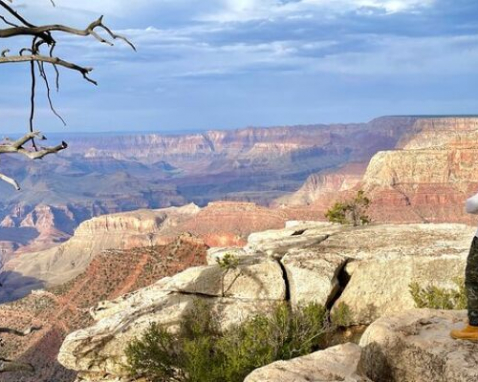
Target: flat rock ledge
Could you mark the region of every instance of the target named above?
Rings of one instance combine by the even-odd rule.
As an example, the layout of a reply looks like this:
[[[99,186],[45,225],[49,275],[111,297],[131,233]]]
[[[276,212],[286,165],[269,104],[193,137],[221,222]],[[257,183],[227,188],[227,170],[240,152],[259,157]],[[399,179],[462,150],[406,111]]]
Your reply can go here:
[[[463,327],[466,320],[466,312],[461,311],[413,310],[399,314],[384,317],[378,320],[369,327],[362,337],[360,344],[362,351],[360,366],[368,377],[377,382],[478,382],[478,343],[453,340],[449,334],[451,330]]]
[[[423,310],[413,310],[381,318],[371,325],[364,334],[359,345],[349,343],[341,345],[288,361],[279,361],[256,370],[247,377],[244,382],[324,382],[328,381],[365,382],[478,382],[478,343],[453,340],[449,334],[451,330],[462,327],[466,321],[466,311],[443,311],[423,309]]]
[[[340,381],[353,382],[370,382],[371,380],[359,373],[358,366],[361,355],[361,348],[357,345],[349,343],[337,346],[302,357],[297,358],[287,361],[278,361],[254,371],[243,382],[316,382],[336,382]]]

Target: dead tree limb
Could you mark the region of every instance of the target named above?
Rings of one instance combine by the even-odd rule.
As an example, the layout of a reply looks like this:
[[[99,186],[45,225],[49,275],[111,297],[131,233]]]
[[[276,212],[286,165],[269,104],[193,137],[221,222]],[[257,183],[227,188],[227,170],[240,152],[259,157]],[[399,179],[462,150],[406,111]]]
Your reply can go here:
[[[25,144],[37,138],[41,140],[46,140],[46,137],[36,130],[35,132],[29,133],[17,140],[12,142],[8,141],[0,144],[0,154],[12,154],[19,153],[33,160],[41,159],[50,154],[54,154],[66,149],[68,147],[67,143],[63,141],[61,144],[53,147],[43,147],[32,150],[24,147]],[[1,173],[0,174],[0,179],[12,185],[15,189],[20,190],[20,187],[17,181]]]
[[[51,96],[50,84],[46,68],[51,67],[55,73],[55,84],[58,92],[60,85],[60,68],[78,72],[88,82],[97,86],[97,82],[90,77],[93,68],[79,64],[56,55],[55,50],[58,44],[57,35],[68,35],[82,37],[91,37],[103,44],[114,46],[112,41],[120,40],[136,51],[135,46],[125,37],[112,31],[104,22],[103,16],[90,23],[84,30],[61,24],[36,25],[28,20],[17,11],[14,6],[14,0],[0,0],[0,21],[6,26],[0,29],[0,38],[7,42],[12,41],[24,41],[25,36],[30,38],[29,44],[21,49],[15,54],[10,54],[11,50],[7,47],[0,52],[0,64],[29,64],[31,81],[30,102],[30,112],[28,128],[29,133],[17,141],[0,143],[0,154],[20,154],[32,159],[41,159],[47,155],[57,153],[69,147],[63,140],[59,145],[51,147],[41,147],[36,143],[36,139],[43,139],[40,133],[36,131],[34,126],[36,102],[37,74],[43,79],[43,83],[46,89],[48,104],[53,114],[60,119],[62,123],[66,124],[64,120],[54,107]],[[18,182],[10,176],[0,173],[0,180],[10,183],[15,189],[20,190]],[[31,149],[25,147],[25,143],[31,143]],[[55,2],[50,0],[51,4],[55,7]]]

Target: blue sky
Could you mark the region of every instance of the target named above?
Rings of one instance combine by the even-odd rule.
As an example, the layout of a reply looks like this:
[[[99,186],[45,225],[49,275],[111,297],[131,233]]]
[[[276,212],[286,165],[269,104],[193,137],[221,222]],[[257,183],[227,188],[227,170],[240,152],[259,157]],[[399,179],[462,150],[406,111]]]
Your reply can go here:
[[[88,84],[78,74],[62,71],[62,91],[54,96],[55,103],[67,121],[69,131],[157,131],[215,129],[296,124],[367,121],[381,115],[412,114],[478,114],[478,2],[474,0],[125,0],[56,0],[57,8],[50,7],[48,0],[15,0],[15,4],[36,24],[61,22],[83,27],[98,16],[104,13],[106,22],[119,32],[129,37],[138,46],[137,54],[121,43],[112,48],[90,39],[65,38],[57,52],[65,58],[96,68],[91,76],[99,82],[98,88]],[[28,66],[23,65],[0,66],[0,120],[2,131],[21,131],[26,125],[28,117]],[[45,100],[40,99],[37,126],[44,131],[63,131],[64,127],[49,114]],[[5,39],[0,45],[1,51],[14,43]]]

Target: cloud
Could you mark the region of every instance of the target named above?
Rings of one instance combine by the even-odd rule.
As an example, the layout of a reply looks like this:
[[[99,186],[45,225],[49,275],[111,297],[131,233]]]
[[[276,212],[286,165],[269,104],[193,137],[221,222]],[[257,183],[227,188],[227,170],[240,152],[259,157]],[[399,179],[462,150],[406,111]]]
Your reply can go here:
[[[253,20],[265,20],[279,18],[290,18],[294,19],[303,18],[309,18],[313,17],[311,13],[320,12],[323,17],[327,17],[327,11],[330,15],[351,12],[370,12],[377,11],[389,14],[401,12],[414,12],[430,6],[434,4],[436,0],[298,0],[223,0],[218,3],[220,10],[209,14],[202,15],[199,19],[207,21],[228,22],[245,22]]]
[[[167,128],[239,127],[244,124],[266,124],[363,120],[380,114],[419,113],[421,104],[426,113],[467,111],[478,97],[473,94],[478,58],[477,19],[478,3],[468,0],[191,0],[117,0],[92,1],[56,0],[58,7],[53,9],[45,2],[27,2],[29,17],[39,23],[44,20],[85,25],[102,13],[117,32],[129,37],[139,49],[136,54],[119,41],[113,48],[100,44],[95,40],[73,37],[62,40],[57,50],[62,57],[95,68],[92,77],[100,82],[98,89],[83,82],[80,75],[62,70],[62,91],[55,99],[60,109],[71,111],[64,116],[78,129],[97,124],[109,129],[132,129],[138,125],[143,130],[159,126]],[[24,126],[21,109],[28,106],[28,72],[22,67],[4,67],[0,71],[2,114],[9,125]]]

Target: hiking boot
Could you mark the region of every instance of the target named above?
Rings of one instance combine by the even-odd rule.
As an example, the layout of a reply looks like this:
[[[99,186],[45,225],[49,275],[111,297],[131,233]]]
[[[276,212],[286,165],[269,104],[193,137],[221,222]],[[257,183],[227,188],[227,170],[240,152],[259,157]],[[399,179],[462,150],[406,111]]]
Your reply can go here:
[[[450,334],[452,338],[462,340],[478,341],[478,326],[474,326],[468,325],[463,329],[457,330],[452,330]]]

